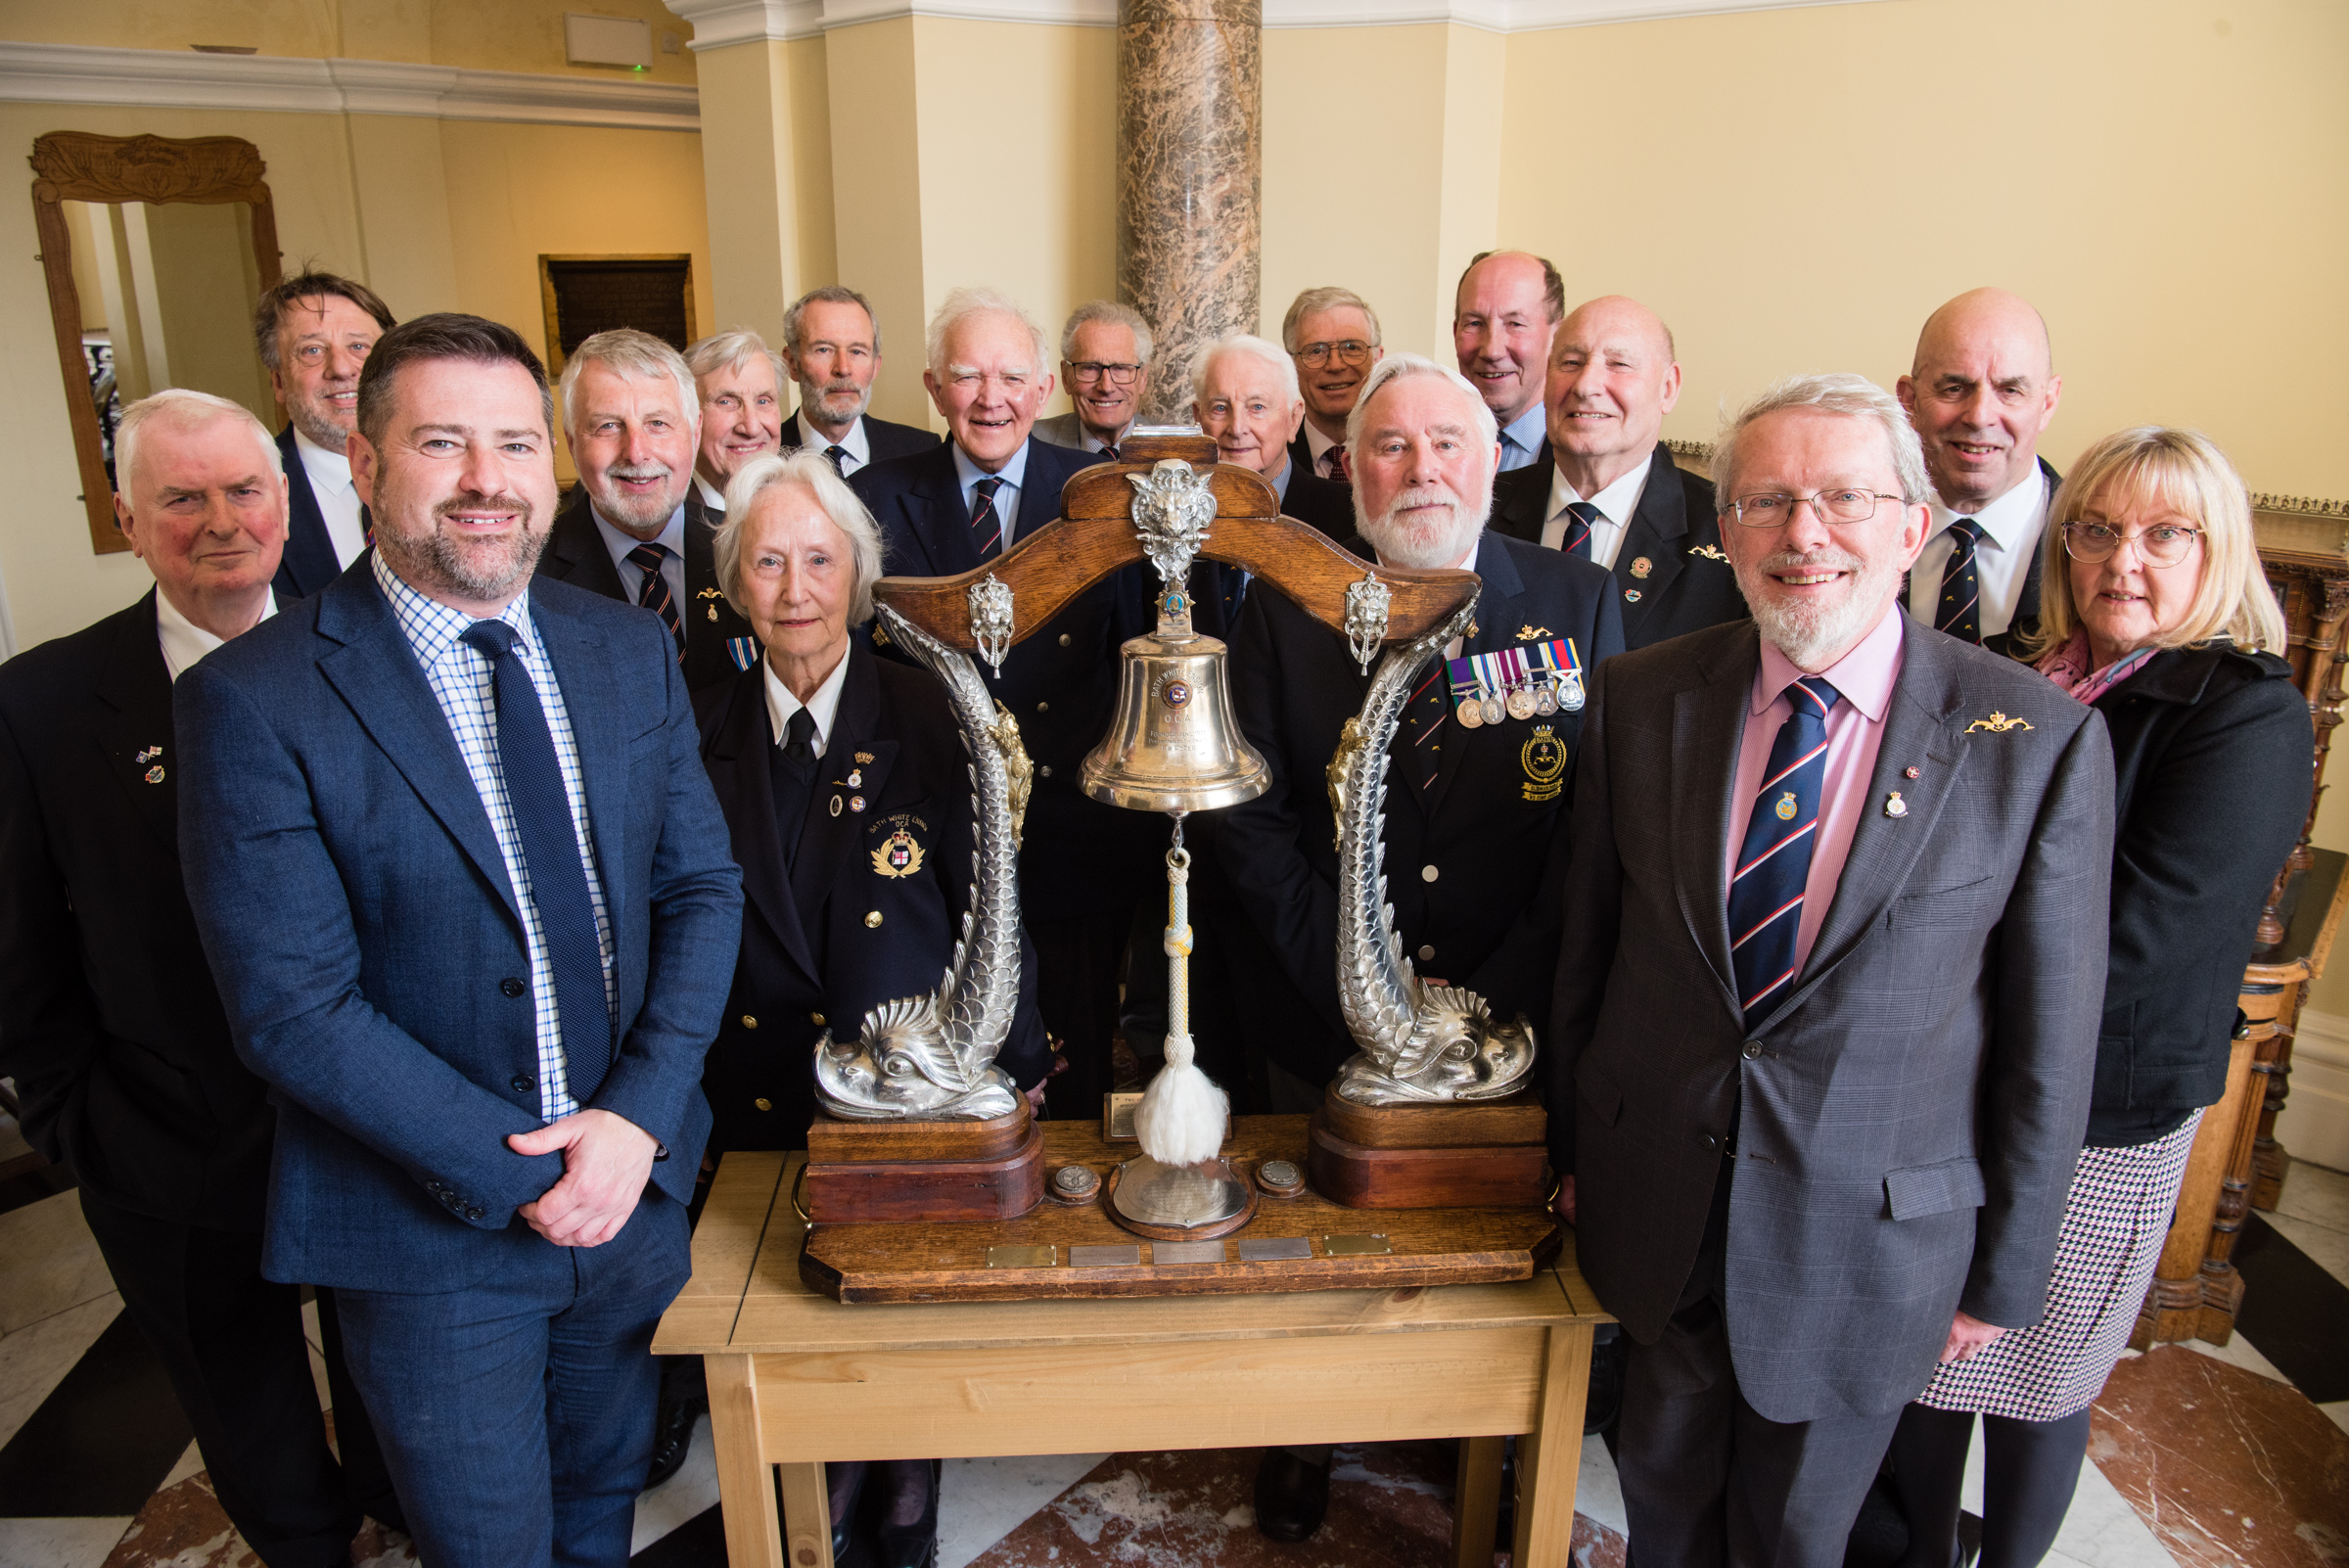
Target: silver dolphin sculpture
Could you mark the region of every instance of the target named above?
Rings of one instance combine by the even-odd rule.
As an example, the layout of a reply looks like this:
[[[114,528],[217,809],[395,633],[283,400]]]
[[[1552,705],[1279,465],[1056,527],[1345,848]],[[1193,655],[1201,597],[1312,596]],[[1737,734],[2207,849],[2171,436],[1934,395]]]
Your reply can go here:
[[[1348,723],[1328,770],[1339,851],[1338,992],[1345,1020],[1359,1050],[1341,1069],[1336,1091],[1345,1099],[1372,1106],[1488,1101],[1522,1089],[1535,1059],[1536,1043],[1528,1021],[1497,1022],[1483,997],[1463,988],[1422,984],[1400,947],[1383,877],[1383,809],[1390,744],[1400,724],[1416,672],[1473,622],[1474,595],[1447,623],[1409,643],[1393,647],[1382,657],[1359,715]]]
[[[835,1041],[828,1029],[813,1051],[818,1104],[837,1118],[864,1121],[988,1120],[1013,1113],[1022,1100],[1014,1082],[994,1064],[1012,1022],[1020,985],[1020,917],[1016,872],[1016,850],[1031,769],[1014,721],[990,698],[972,661],[882,603],[875,607],[890,639],[935,672],[944,685],[972,762],[976,840],[971,906],[940,986],[930,993],[888,1001],[866,1012],[855,1041]]]

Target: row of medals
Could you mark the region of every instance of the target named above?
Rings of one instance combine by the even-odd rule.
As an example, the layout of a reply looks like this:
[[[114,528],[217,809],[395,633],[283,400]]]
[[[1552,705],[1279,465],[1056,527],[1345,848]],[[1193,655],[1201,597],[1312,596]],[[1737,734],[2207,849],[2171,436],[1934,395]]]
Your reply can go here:
[[[1521,720],[1538,715],[1553,715],[1564,706],[1559,695],[1564,676],[1552,677],[1510,687],[1501,695],[1483,690],[1480,695],[1460,698],[1455,710],[1455,717],[1462,727],[1471,729],[1501,722],[1504,716]]]

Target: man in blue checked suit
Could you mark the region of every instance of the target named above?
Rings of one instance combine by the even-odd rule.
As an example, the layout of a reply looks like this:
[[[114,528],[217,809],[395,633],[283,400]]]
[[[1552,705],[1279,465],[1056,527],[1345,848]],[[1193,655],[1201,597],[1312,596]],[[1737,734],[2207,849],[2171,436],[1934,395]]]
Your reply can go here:
[[[711,1116],[697,1085],[733,968],[742,900],[668,630],[648,612],[530,576],[555,508],[551,415],[543,368],[512,330],[473,317],[436,314],[405,323],[378,342],[361,379],[352,473],[375,517],[376,546],[325,590],[188,674],[178,697],[184,855],[190,899],[241,1055],[270,1084],[280,1112],[262,1268],[270,1277],[337,1285],[347,1350],[424,1559],[444,1567],[624,1563],[653,1433],[652,1327],[689,1273],[685,1213]]]

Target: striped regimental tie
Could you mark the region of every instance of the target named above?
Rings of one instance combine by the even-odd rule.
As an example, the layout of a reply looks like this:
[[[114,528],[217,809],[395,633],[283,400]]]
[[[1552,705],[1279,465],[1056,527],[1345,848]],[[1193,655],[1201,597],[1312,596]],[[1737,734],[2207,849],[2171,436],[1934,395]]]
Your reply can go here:
[[[1791,992],[1796,975],[1797,938],[1819,816],[1827,745],[1825,721],[1840,695],[1826,679],[1813,675],[1785,688],[1792,711],[1774,739],[1728,891],[1728,917],[1732,962],[1746,1026],[1750,1031],[1769,1018]]]
[[[978,481],[974,486],[974,505],[972,513],[971,526],[978,552],[983,561],[998,553],[1002,534],[1002,520],[994,505],[995,495],[1005,482],[998,477],[988,477]]]

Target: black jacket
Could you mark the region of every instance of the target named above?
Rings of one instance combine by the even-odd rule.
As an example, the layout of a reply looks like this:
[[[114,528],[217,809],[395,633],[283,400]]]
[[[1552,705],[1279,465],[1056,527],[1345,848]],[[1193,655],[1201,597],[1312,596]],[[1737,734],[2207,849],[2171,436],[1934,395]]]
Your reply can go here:
[[[772,769],[776,753],[761,669],[755,668],[695,698],[704,758],[744,874],[746,903],[741,951],[722,1024],[705,1066],[704,1090],[714,1110],[711,1150],[803,1147],[814,1109],[811,1052],[828,1027],[836,1039],[853,1039],[868,1008],[934,991],[949,963],[973,888],[973,800],[968,761],[944,691],[930,672],[878,659],[861,638],[852,638],[842,696],[794,857],[786,864],[774,815]],[[1051,1060],[1035,1003],[1036,964],[1024,952],[1021,1008],[997,1062],[1024,1089],[1042,1080]],[[884,851],[900,830],[911,839],[917,858],[904,873],[891,868]]]
[[[868,449],[868,466],[930,450],[942,444],[942,438],[927,430],[880,419],[869,414],[862,416]],[[796,410],[780,429],[780,445],[786,451],[808,443],[813,434],[806,430]],[[819,438],[814,443],[820,451],[826,443]]]
[[[1280,514],[1308,524],[1341,543],[1355,535],[1356,528],[1352,485],[1319,478],[1312,472],[1310,464],[1298,462],[1293,455],[1280,508]]]
[[[304,464],[300,458],[293,425],[289,422],[276,438],[289,493],[289,531],[279,569],[272,582],[277,604],[283,609],[319,591],[341,575],[342,571]]]
[[[173,731],[172,688],[158,640],[155,590],[129,608],[0,666],[0,1072],[16,1079],[27,1141],[103,1198],[136,1213],[184,1223],[255,1233],[261,1230],[275,1119],[262,1083],[239,1061],[184,892],[177,849],[178,754]]]
[[[717,520],[707,509],[696,486],[689,485],[684,503],[683,569],[686,592],[680,611],[686,636],[684,665],[688,689],[698,693],[756,664],[760,649],[750,623],[727,603],[716,584],[713,544]],[[579,484],[563,499],[535,576],[565,582],[624,603],[636,603],[635,585],[624,582],[590,513],[586,487]]]
[[[2223,1095],[2238,994],[2265,897],[2307,818],[2314,741],[2307,703],[2282,659],[2223,644],[2162,651],[2096,702],[2110,733],[2117,781],[2108,972],[2088,1142],[2099,1146],[2133,1145],[2160,1136]]]
[[[1273,772],[1267,794],[1202,819],[1213,857],[1259,941],[1228,944],[1247,1044],[1311,1082],[1326,1080],[1353,1049],[1339,1010],[1335,974],[1338,866],[1325,770],[1346,720],[1359,714],[1369,684],[1341,636],[1309,617],[1284,595],[1260,583],[1247,596],[1229,660],[1234,708],[1243,730]],[[1398,931],[1419,971],[1480,992],[1503,1019],[1522,1011],[1541,1029],[1546,1017],[1558,944],[1573,759],[1580,753],[1582,714],[1580,710],[1466,730],[1448,718],[1436,784],[1428,799],[1408,783],[1416,766],[1406,726],[1398,732],[1387,776],[1385,866]],[[1476,560],[1483,591],[1464,656],[1558,637],[1572,638],[1586,672],[1622,649],[1621,621],[1604,574],[1592,564],[1486,532]],[[1531,746],[1543,728],[1564,747],[1563,759]],[[1357,537],[1347,546],[1367,559],[1370,548]]]
[[[1723,546],[1712,483],[1679,469],[1668,448],[1659,442],[1651,461],[1647,479],[1612,569],[1623,621],[1626,648],[1635,649],[1716,624],[1746,619],[1748,613]],[[1546,517],[1554,465],[1546,462],[1501,474],[1496,479],[1491,528],[1509,536],[1539,545]]]

